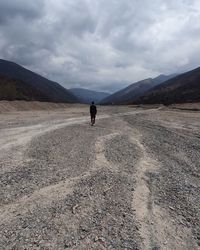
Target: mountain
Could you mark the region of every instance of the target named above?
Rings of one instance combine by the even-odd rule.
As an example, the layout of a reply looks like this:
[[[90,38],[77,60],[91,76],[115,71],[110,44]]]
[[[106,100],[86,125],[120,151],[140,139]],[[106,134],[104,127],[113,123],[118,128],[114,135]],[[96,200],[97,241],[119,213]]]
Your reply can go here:
[[[86,89],[82,88],[73,88],[68,90],[79,100],[79,102],[83,103],[87,103],[87,104],[92,102],[93,100],[96,103],[98,103],[103,99],[110,95],[109,93],[104,92],[100,92]]]
[[[139,97],[145,93],[145,92],[154,87],[171,78],[175,76],[176,75],[168,75],[170,76],[162,75],[157,76],[159,77],[153,78],[155,79],[150,78],[134,83],[123,89],[118,91],[111,95],[101,101],[101,104],[125,104],[130,102],[134,99]]]
[[[193,70],[177,76],[152,89],[132,102],[130,103],[145,104],[165,104],[167,105],[175,103],[200,102],[200,67]]]
[[[7,100],[11,101],[16,100],[25,100],[29,101],[34,100],[42,100],[46,101],[46,96],[45,96],[39,91],[34,88],[30,85],[19,80],[15,80],[10,78],[9,77],[0,75],[0,100]]]
[[[13,62],[8,61],[0,59],[0,73],[1,79],[0,77],[1,94],[2,92],[1,99],[11,98],[12,99],[16,97],[19,100],[32,100],[52,102],[76,102],[77,100],[75,96],[63,87],[57,83],[49,80],[21,66]]]

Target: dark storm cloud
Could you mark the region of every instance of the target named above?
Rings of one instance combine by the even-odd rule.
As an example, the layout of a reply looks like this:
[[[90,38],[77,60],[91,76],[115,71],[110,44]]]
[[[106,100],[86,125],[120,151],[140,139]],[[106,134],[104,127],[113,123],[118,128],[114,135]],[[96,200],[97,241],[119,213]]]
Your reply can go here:
[[[21,17],[25,19],[25,20],[29,19],[33,19],[37,18],[42,14],[43,0],[29,1],[28,5],[26,0],[1,0],[0,3],[0,25],[5,24],[3,23],[11,21],[17,17]]]
[[[168,74],[188,70],[200,65],[198,54],[200,47],[200,4],[198,0],[157,0],[153,1],[145,0],[138,1],[134,0],[66,0],[39,0],[35,1],[15,0],[0,0],[0,57],[17,62],[49,78],[57,81],[68,87],[85,87],[95,89],[112,91],[138,80],[155,76],[161,73]]]

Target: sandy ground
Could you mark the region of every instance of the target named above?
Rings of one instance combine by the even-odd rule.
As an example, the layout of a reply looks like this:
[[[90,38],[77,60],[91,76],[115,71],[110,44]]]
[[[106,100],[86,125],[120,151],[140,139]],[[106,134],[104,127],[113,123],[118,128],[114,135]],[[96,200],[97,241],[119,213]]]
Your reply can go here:
[[[196,104],[195,109],[189,106],[139,108],[133,107],[98,107],[98,118],[95,126],[90,126],[88,115],[88,107],[83,105],[62,106],[52,107],[38,106],[32,110],[30,104],[23,111],[23,104],[14,105],[14,110],[1,103],[0,126],[0,166],[1,170],[0,183],[0,249],[103,249],[200,249],[200,113]]]

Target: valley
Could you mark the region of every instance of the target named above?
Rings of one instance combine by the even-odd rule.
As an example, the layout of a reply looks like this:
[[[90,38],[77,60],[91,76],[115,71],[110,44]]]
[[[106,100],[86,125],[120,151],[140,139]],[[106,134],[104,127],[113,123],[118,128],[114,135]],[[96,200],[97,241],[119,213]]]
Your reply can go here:
[[[200,181],[199,177],[200,143],[200,108],[199,104],[176,105],[167,107],[163,106],[99,106],[96,124],[91,128],[87,105],[47,104],[29,103],[26,109],[17,102],[8,113],[8,103],[4,102],[1,106],[0,121],[0,166],[1,170],[0,181],[0,249],[131,249],[200,249]]]

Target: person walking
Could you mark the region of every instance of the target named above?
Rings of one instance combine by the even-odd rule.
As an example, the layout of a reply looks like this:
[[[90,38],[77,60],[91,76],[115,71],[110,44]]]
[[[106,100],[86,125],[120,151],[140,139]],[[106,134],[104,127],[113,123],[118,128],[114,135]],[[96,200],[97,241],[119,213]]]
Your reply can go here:
[[[94,106],[94,102],[93,101],[90,107],[90,111],[91,121],[91,125],[92,127],[95,123],[96,113],[97,115],[97,109],[95,105]]]

